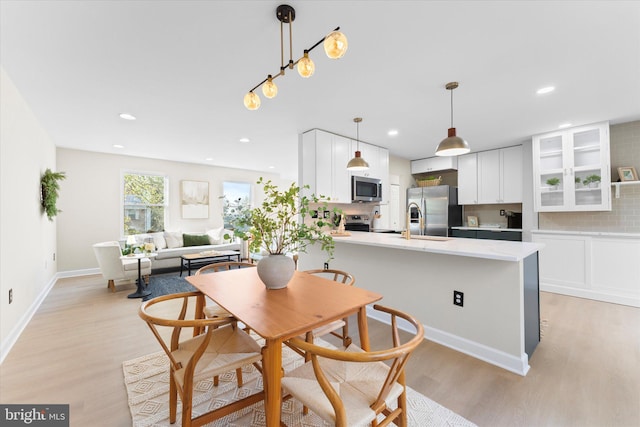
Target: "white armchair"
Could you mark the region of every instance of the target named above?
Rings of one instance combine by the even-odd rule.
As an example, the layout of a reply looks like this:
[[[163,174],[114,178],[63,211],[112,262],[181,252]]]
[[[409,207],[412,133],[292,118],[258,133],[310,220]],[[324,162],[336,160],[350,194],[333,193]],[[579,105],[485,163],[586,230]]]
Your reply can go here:
[[[115,281],[121,281],[125,280],[130,281],[138,278],[138,259],[133,259],[129,260],[120,258],[123,254],[119,242],[115,241],[110,241],[94,244],[93,246],[94,252],[98,262],[102,275],[108,282],[108,287],[115,293]],[[145,282],[148,282],[151,271],[151,262],[149,258],[142,258],[140,262],[141,274],[144,278]]]

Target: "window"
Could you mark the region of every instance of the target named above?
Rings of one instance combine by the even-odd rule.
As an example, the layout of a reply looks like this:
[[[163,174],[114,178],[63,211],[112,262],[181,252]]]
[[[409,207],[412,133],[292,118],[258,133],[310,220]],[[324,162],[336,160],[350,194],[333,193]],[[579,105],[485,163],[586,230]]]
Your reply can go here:
[[[165,216],[167,205],[167,180],[166,176],[132,172],[125,172],[123,175],[123,231],[125,236],[135,234],[158,231],[163,231],[165,227]]]
[[[232,223],[236,218],[246,214],[251,207],[251,184],[244,182],[229,182],[225,181],[223,184],[223,193],[224,197],[223,204],[223,215],[224,227],[228,229],[233,229]]]

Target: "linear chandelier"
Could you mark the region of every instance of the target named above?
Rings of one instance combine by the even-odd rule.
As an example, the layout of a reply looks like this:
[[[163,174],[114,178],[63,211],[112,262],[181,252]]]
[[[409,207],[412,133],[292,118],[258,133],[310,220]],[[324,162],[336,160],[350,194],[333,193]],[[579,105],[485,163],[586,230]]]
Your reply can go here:
[[[280,21],[281,31],[280,30],[281,64],[278,74],[270,74],[262,81],[251,89],[244,97],[244,104],[247,109],[251,110],[255,110],[259,108],[261,103],[259,96],[254,92],[258,87],[262,86],[262,91],[266,98],[272,98],[277,95],[278,89],[273,80],[280,76],[284,75],[287,68],[292,69],[296,66],[301,77],[307,78],[314,74],[315,66],[313,62],[309,57],[309,52],[322,43],[327,56],[332,59],[339,59],[344,55],[348,47],[347,37],[339,31],[339,26],[308,49],[305,49],[302,57],[295,61],[293,60],[292,37],[292,23],[295,19],[295,9],[288,5],[284,4],[277,7],[276,12],[276,17]],[[284,24],[289,24],[289,60],[287,64],[284,63]]]

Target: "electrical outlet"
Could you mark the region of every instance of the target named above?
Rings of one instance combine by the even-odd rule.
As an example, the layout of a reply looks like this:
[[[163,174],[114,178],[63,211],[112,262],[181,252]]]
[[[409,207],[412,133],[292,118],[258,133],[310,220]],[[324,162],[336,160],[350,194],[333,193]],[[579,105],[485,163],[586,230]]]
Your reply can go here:
[[[11,289],[13,288],[9,289],[9,304],[11,304],[13,300],[13,289]]]
[[[464,300],[464,296],[463,292],[457,291],[454,290],[453,295],[453,304],[457,306],[463,307]]]
[[[505,210],[503,209],[501,209],[500,212],[500,216],[505,216],[506,214]]]
[[[327,262],[324,263],[324,268],[325,270],[329,269],[329,263]]]
[[[56,255],[54,251],[53,256],[53,261],[57,260],[56,259]]]

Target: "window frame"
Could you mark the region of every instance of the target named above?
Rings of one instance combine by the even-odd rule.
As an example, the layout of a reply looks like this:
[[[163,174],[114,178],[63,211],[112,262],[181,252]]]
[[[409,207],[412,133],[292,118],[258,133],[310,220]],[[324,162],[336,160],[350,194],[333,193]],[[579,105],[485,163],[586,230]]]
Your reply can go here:
[[[122,169],[120,175],[120,215],[119,226],[120,230],[119,234],[121,239],[126,239],[124,219],[125,215],[124,211],[125,207],[125,191],[124,187],[125,183],[125,175],[159,176],[163,178],[164,191],[163,192],[164,204],[144,205],[145,206],[163,206],[164,216],[163,231],[166,227],[169,219],[169,177],[166,173],[150,171],[145,171],[133,169]],[[141,232],[146,234],[146,231]]]

